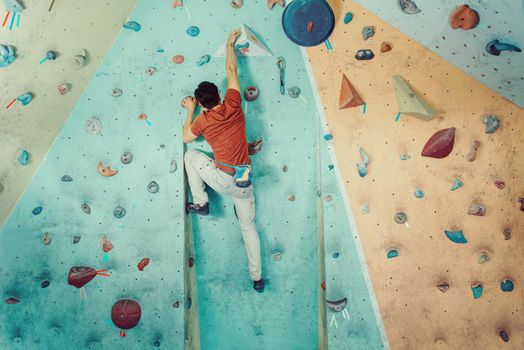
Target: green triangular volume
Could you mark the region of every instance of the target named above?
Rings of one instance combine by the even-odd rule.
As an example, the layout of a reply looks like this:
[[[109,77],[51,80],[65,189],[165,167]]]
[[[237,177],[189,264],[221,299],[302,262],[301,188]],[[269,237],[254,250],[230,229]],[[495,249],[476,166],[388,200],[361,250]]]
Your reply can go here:
[[[393,79],[399,110],[401,113],[410,115],[425,120],[431,120],[434,116],[436,112],[424,99],[418,95],[400,75],[393,75]]]

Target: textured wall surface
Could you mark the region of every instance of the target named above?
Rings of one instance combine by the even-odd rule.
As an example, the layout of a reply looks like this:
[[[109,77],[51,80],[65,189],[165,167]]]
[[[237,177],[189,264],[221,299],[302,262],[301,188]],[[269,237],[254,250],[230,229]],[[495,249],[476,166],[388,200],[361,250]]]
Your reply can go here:
[[[19,27],[15,23],[10,31],[10,16],[5,27],[0,27],[0,44],[16,46],[17,58],[13,64],[0,68],[0,80],[2,87],[0,91],[0,179],[4,191],[0,191],[0,224],[5,220],[37,169],[67,117],[107,52],[137,0],[129,0],[113,2],[100,0],[84,1],[56,1],[51,11],[47,12],[51,1],[25,0],[26,9],[21,13]],[[68,63],[72,57],[80,53],[82,49],[88,50],[88,63],[82,70],[76,70]],[[6,111],[5,107],[16,97],[26,92],[32,92],[35,98],[29,105],[23,106],[17,102]],[[29,165],[23,167],[17,162],[17,158],[24,148],[30,153]],[[70,94],[61,97],[57,90],[57,86],[63,83],[69,83],[72,87]],[[58,59],[39,64],[49,50],[58,52]],[[4,7],[0,5],[1,25],[5,17]]]
[[[331,3],[339,20],[331,39],[333,51],[329,52],[322,45],[308,50],[318,88],[325,110],[338,162],[335,171],[340,171],[351,203],[391,349],[493,349],[498,348],[519,349],[524,346],[522,303],[524,293],[522,289],[523,278],[521,266],[523,262],[522,217],[516,198],[524,194],[522,183],[524,159],[518,154],[524,143],[524,124],[522,109],[496,95],[484,86],[352,1]],[[439,111],[434,120],[426,121],[405,115],[395,122],[398,109],[392,79],[392,74],[401,74],[423,98]],[[421,158],[420,153],[425,143],[434,132],[447,127],[457,127],[454,150],[446,159]],[[338,110],[338,100],[343,72],[367,103],[365,114],[362,107]],[[501,128],[492,135],[485,134],[482,118],[490,114],[496,114],[501,121]],[[360,146],[371,156],[368,175],[362,178],[357,173]],[[446,238],[443,230],[462,229],[469,242],[462,245],[453,243]],[[353,57],[357,50],[365,47],[372,49],[377,56],[371,61],[357,61]],[[475,200],[487,207],[485,217],[467,215],[468,207]],[[481,143],[476,160],[470,163],[465,160],[470,144],[475,138]],[[375,25],[376,35],[364,43],[361,32],[364,25]],[[502,292],[499,282],[509,276],[515,284],[514,292]],[[400,210],[408,215],[408,224],[398,225],[392,218]],[[484,292],[480,298],[474,300],[471,285],[482,282]],[[394,50],[384,54],[379,51],[382,40],[390,42]],[[462,179],[464,186],[456,191],[450,190],[454,178]],[[399,257],[386,259],[387,249],[398,248]],[[354,20],[346,25],[341,19],[346,12],[353,12]],[[444,294],[435,287],[438,283],[447,281],[450,287]],[[484,252],[491,257],[489,261],[479,265],[479,256]],[[425,198],[417,199],[413,193],[418,187],[425,192]],[[494,180],[503,180],[506,186],[501,190],[494,185]],[[510,336],[506,344],[499,336],[502,329]],[[361,214],[362,204],[369,204],[369,214]],[[506,241],[503,232],[509,228],[513,237]],[[399,160],[403,152],[412,156],[409,160]]]
[[[397,5],[397,1],[367,0],[356,1],[371,11],[399,30],[444,58],[475,78],[497,93],[518,105],[524,108],[524,52],[504,52],[499,56],[488,55],[484,49],[488,43],[495,39],[512,44],[524,49],[524,3],[520,0],[497,1],[475,0],[460,1],[454,0],[437,1],[427,0],[416,0],[415,2],[422,11],[419,13],[410,15],[403,13]],[[478,12],[480,17],[480,24],[472,30],[451,29],[448,19],[452,11],[458,6],[465,3]]]

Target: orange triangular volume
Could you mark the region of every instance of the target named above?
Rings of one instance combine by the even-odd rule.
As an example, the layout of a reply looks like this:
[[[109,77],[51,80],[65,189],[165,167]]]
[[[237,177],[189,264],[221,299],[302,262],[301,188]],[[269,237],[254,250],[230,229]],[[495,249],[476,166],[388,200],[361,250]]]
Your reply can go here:
[[[342,82],[340,92],[339,109],[343,109],[360,106],[366,104],[356,91],[349,81],[344,73],[342,76]]]

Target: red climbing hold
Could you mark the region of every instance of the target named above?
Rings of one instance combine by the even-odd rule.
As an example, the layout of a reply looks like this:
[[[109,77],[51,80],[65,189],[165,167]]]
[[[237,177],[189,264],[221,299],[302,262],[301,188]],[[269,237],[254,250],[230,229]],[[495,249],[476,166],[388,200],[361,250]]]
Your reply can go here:
[[[322,281],[321,286],[321,287],[325,292],[326,288],[326,282],[324,281]]]
[[[518,200],[517,200],[520,204],[520,210],[523,211],[524,211],[524,197],[518,197]]]
[[[124,337],[126,332],[122,330],[131,329],[137,325],[141,317],[141,306],[137,301],[129,299],[121,299],[114,303],[112,307],[111,314],[111,318],[113,322],[118,328],[122,329],[120,332],[120,336]]]
[[[455,131],[454,127],[438,131],[428,140],[423,149],[421,155],[425,157],[437,158],[439,159],[444,158],[450,154],[452,150],[454,145]]]
[[[137,265],[139,271],[143,271],[145,267],[149,264],[150,260],[150,258],[146,257],[142,259],[141,259],[139,263]]]
[[[77,288],[81,288],[92,280],[95,276],[99,275],[104,276],[111,276],[107,274],[105,269],[101,270],[97,270],[93,268],[89,267],[81,266],[73,266],[70,270],[68,276],[68,284],[76,287]]]
[[[311,32],[314,26],[314,22],[312,21],[310,21],[307,25],[307,32]]]
[[[465,30],[469,30],[474,28],[478,25],[479,21],[479,17],[478,13],[467,5],[461,5],[456,8],[451,14],[449,19],[452,29],[457,29],[459,28]]]
[[[11,304],[16,304],[20,303],[20,299],[19,299],[15,297],[7,297],[9,298],[5,299],[5,303],[8,304],[13,305]]]
[[[191,269],[194,265],[194,259],[193,257],[189,257],[188,261],[188,265]]]

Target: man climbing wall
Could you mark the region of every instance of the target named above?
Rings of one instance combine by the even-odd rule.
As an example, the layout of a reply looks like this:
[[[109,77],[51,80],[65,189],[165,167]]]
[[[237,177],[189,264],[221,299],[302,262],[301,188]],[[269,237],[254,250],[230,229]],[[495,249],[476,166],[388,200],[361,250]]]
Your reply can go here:
[[[254,289],[258,292],[264,292],[264,283],[261,277],[261,267],[260,242],[255,223],[255,204],[251,179],[251,161],[249,157],[249,146],[246,139],[246,127],[244,115],[241,105],[240,87],[237,70],[237,61],[234,45],[240,31],[234,30],[227,39],[226,50],[227,91],[223,103],[216,84],[208,82],[201,82],[195,92],[194,97],[188,96],[183,99],[181,105],[189,111],[183,129],[183,143],[191,143],[202,134],[213,150],[215,160],[196,150],[189,150],[185,155],[184,160],[189,183],[193,197],[193,202],[186,205],[186,212],[202,215],[209,215],[208,195],[205,190],[205,184],[212,187],[217,192],[231,195],[235,205],[235,209],[240,225],[247,254],[250,277],[254,282]],[[202,113],[193,120],[194,112],[197,102],[202,109]]]

